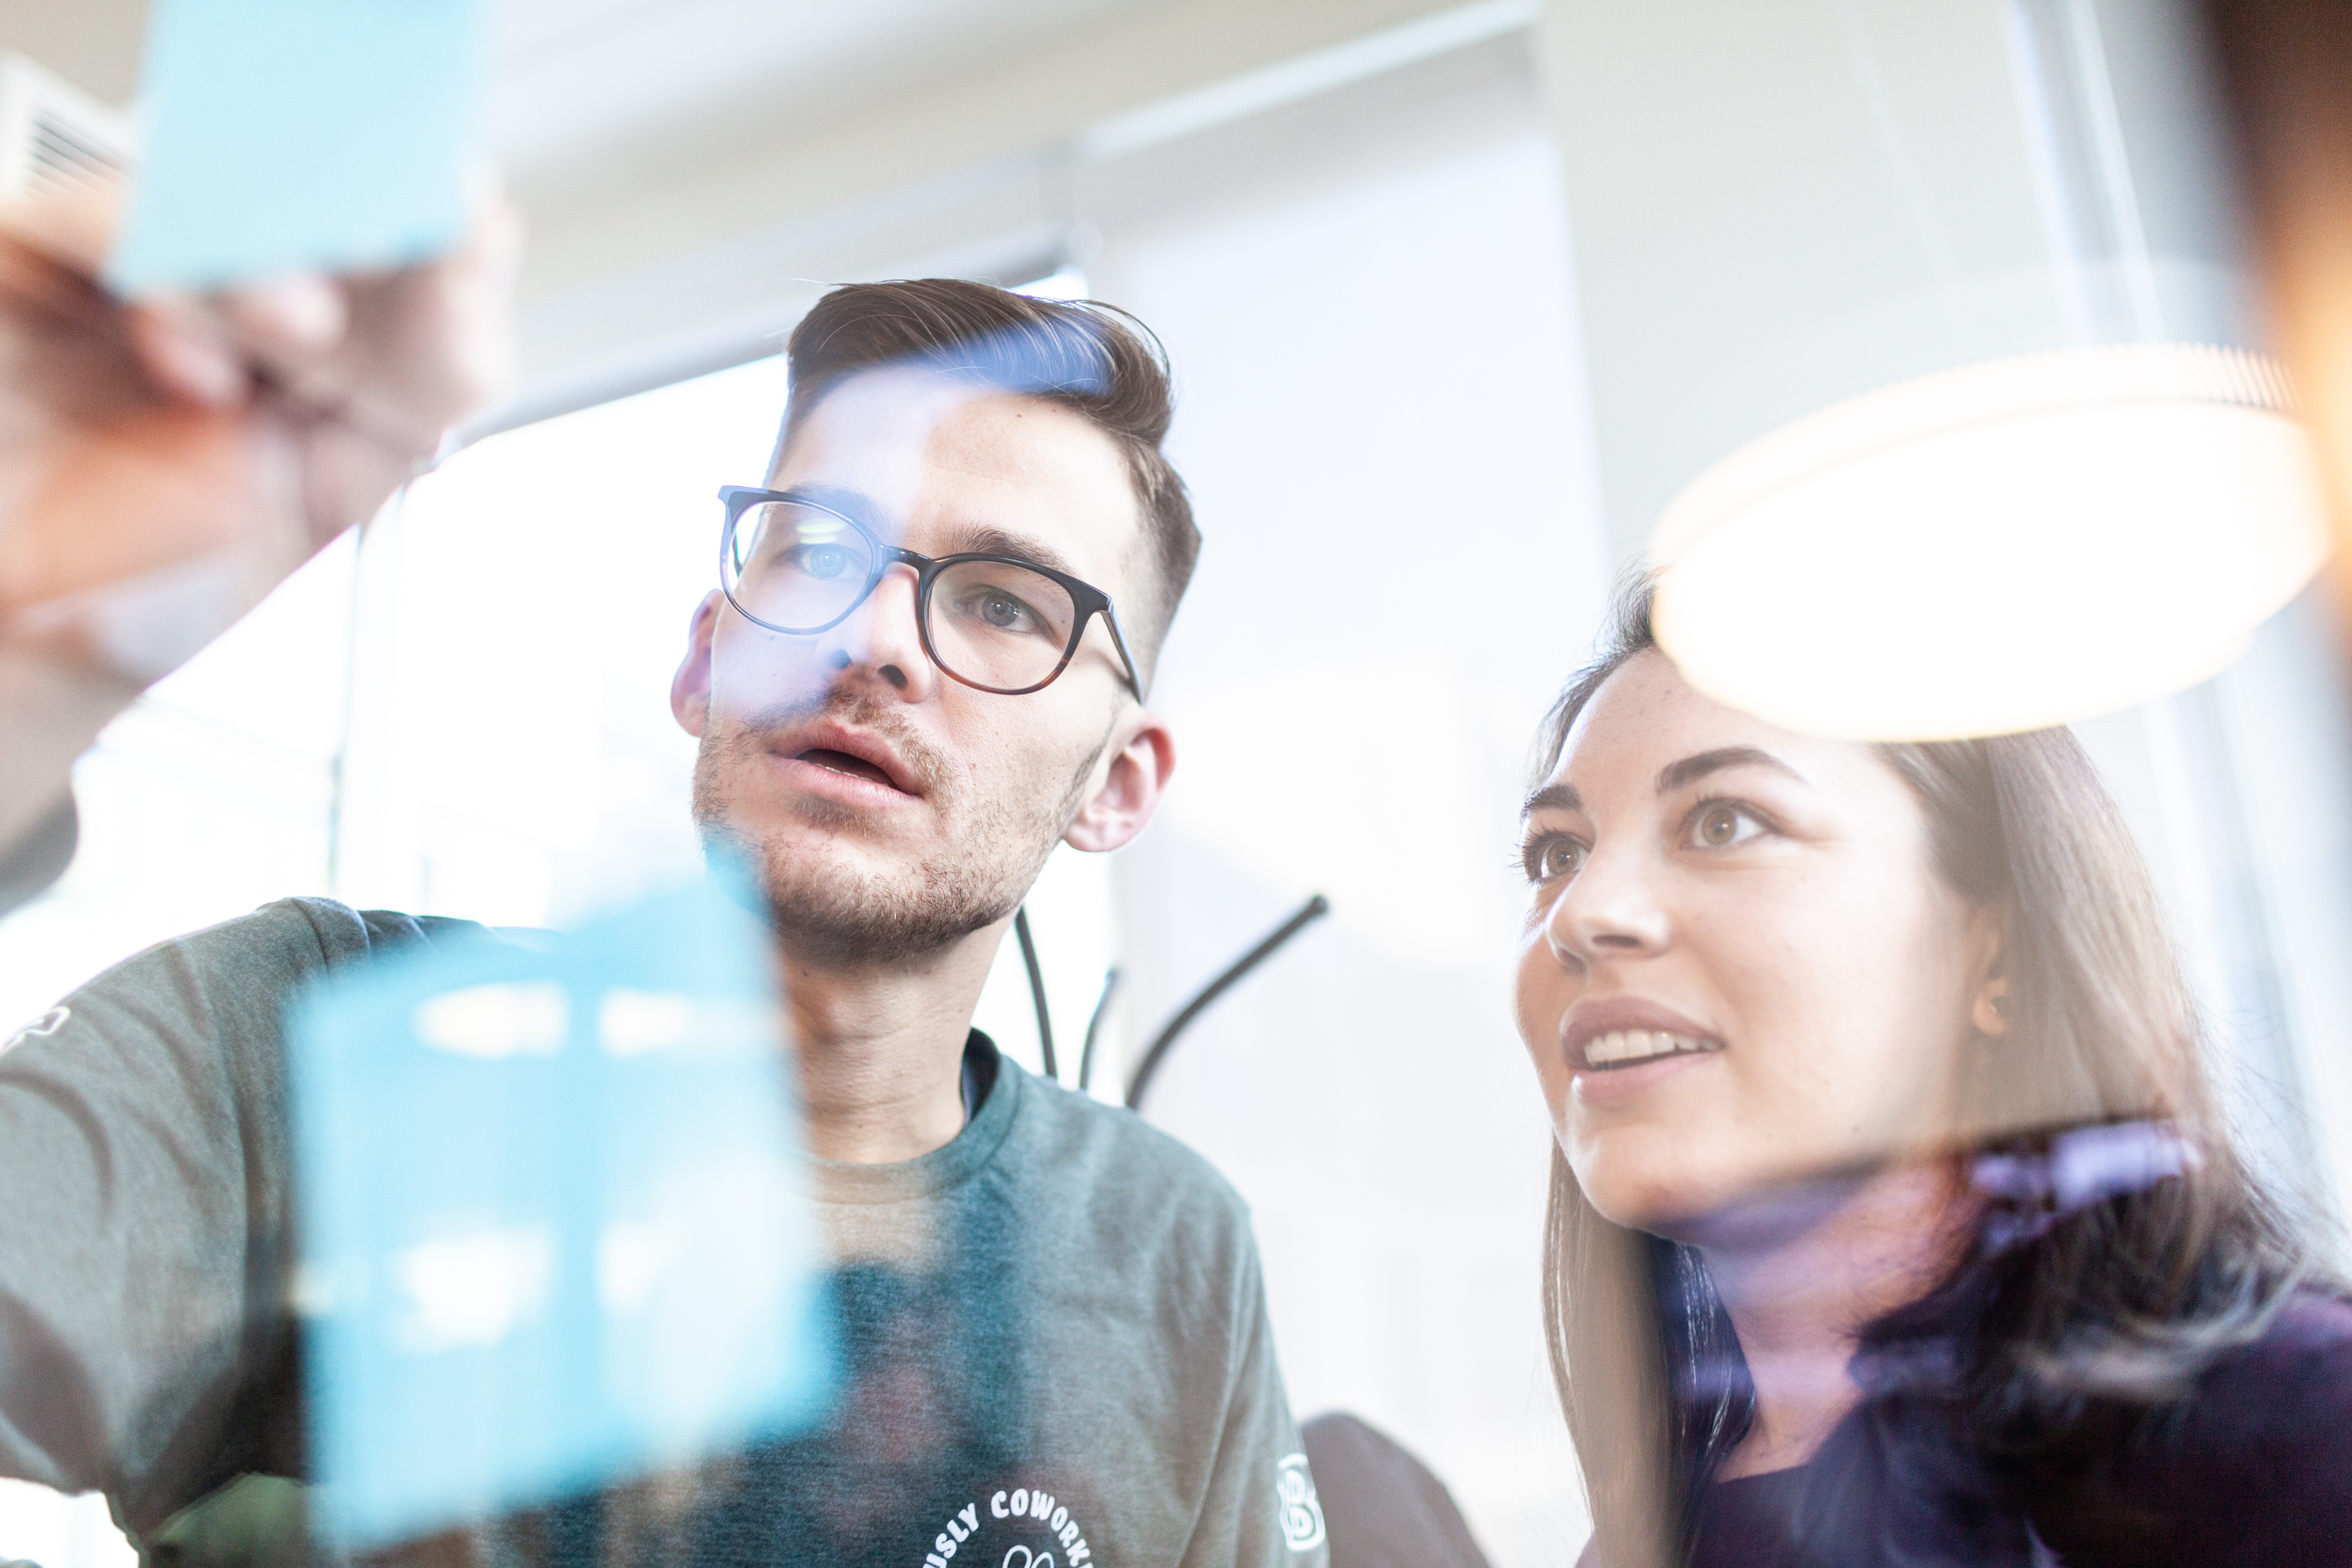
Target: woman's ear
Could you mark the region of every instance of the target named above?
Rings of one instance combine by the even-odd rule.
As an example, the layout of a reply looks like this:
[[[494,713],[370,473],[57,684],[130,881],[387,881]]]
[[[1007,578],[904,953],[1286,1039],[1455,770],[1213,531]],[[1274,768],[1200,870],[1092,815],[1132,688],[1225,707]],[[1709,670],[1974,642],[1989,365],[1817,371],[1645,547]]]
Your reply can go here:
[[[1971,1010],[1971,1022],[1980,1035],[1996,1037],[2005,1035],[2009,1026],[2008,1002],[2010,984],[2006,977],[1995,977],[1980,986]]]
[[[670,695],[673,716],[688,733],[700,737],[708,721],[712,679],[712,647],[719,610],[724,601],[722,594],[714,590],[698,605],[690,623],[688,650],[674,677]]]
[[[1093,791],[1066,829],[1064,840],[1081,851],[1100,852],[1119,848],[1139,834],[1150,819],[1172,773],[1175,759],[1172,736],[1164,721],[1153,713],[1139,710],[1126,721],[1122,742],[1112,751]]]
[[[2003,1037],[2009,1030],[2012,987],[2007,972],[2011,919],[2006,910],[1985,908],[1977,910],[1971,921],[1971,942],[1974,949],[1974,988],[1969,1012],[1970,1024],[1979,1035],[1990,1037]]]

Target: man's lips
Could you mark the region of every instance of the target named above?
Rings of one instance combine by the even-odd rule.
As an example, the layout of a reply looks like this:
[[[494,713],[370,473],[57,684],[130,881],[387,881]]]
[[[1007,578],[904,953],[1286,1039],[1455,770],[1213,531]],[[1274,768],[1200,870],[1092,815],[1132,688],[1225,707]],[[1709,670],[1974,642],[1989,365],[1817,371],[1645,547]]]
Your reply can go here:
[[[809,784],[818,784],[826,777],[885,790],[900,796],[920,796],[924,792],[918,774],[888,742],[872,732],[829,721],[795,727],[769,739],[768,753],[787,763]]]
[[[884,770],[862,758],[831,748],[811,748],[800,753],[796,760],[855,777],[866,778],[895,789],[896,785]]]
[[[1676,1057],[1717,1053],[1725,1049],[1725,1041],[1680,1014],[1641,998],[1620,996],[1577,1004],[1563,1020],[1559,1037],[1569,1063],[1575,1070],[1602,1072],[1621,1070]]]

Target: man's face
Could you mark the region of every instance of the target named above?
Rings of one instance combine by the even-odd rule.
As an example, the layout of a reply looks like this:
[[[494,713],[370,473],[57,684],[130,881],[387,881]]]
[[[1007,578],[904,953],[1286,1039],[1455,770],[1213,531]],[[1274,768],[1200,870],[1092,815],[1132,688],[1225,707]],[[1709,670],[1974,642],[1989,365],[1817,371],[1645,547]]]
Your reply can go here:
[[[1132,700],[1117,652],[1097,617],[1062,677],[1040,691],[1014,697],[979,691],[942,675],[920,647],[913,568],[898,564],[844,623],[814,637],[776,634],[744,618],[717,594],[704,603],[673,696],[680,723],[700,738],[693,809],[706,842],[729,847],[758,866],[789,952],[829,964],[884,964],[935,951],[1010,916],[1058,839],[1120,792],[1139,731],[1152,731],[1165,778],[1164,732]],[[797,431],[769,487],[805,492],[871,526],[883,540],[933,557],[971,551],[1013,555],[1063,570],[1102,589],[1120,606],[1137,603],[1140,552],[1139,508],[1122,454],[1078,415],[1033,398],[982,393],[895,371],[854,379],[827,395]],[[1141,826],[1150,801],[1129,828],[1088,847],[1107,847]]]

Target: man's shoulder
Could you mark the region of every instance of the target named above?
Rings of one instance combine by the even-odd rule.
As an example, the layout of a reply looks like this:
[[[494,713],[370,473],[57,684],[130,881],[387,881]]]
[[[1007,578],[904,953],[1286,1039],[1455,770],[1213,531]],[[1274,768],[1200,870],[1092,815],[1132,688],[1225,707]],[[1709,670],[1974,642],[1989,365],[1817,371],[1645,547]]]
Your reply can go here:
[[[278,900],[242,916],[155,943],[87,981],[43,1017],[51,1032],[72,1017],[134,1016],[155,1027],[169,1027],[171,1019],[199,1015],[260,1022],[275,1015],[291,994],[318,974],[397,950],[487,934],[487,929],[467,921],[378,910],[360,911],[330,899],[298,896]]]
[[[310,974],[407,947],[487,934],[488,927],[443,917],[418,917],[388,910],[360,910],[327,898],[289,896],[248,913],[154,945],[110,971],[110,976],[161,966],[230,972],[247,983],[298,982]]]
[[[1216,1238],[1227,1247],[1254,1252],[1247,1204],[1226,1178],[1200,1152],[1130,1111],[1030,1075],[1024,1075],[1022,1110],[1035,1125],[1025,1132],[1024,1163],[1043,1181],[1080,1199],[1104,1223],[1134,1231],[1179,1230],[1196,1239]]]

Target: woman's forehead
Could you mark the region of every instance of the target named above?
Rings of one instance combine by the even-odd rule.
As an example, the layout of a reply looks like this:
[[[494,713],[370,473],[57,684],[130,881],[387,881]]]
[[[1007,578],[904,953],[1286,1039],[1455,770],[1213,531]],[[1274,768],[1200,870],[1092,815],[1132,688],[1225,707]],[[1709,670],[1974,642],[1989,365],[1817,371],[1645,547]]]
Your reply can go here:
[[[1622,759],[1676,750],[1690,741],[1703,741],[1706,745],[1757,744],[1800,740],[1759,720],[1713,700],[1691,687],[1670,659],[1654,647],[1635,653],[1605,679],[1583,708],[1567,735],[1560,760],[1560,770],[1612,765]]]
[[[1575,783],[1589,795],[1594,787],[1622,778],[1638,783],[1644,795],[1662,769],[1681,759],[1733,748],[1751,748],[1770,754],[1807,779],[1833,786],[1838,781],[1894,776],[1871,747],[1852,742],[1801,735],[1715,700],[1693,688],[1666,656],[1652,647],[1635,654],[1603,680],[1570,730],[1553,778]]]

